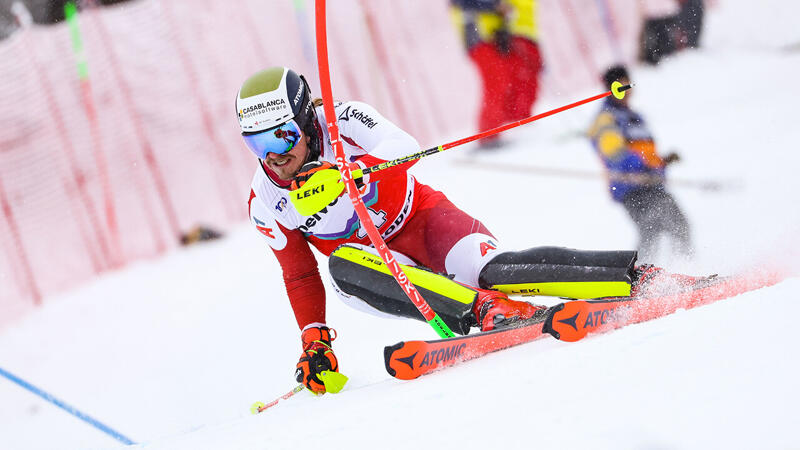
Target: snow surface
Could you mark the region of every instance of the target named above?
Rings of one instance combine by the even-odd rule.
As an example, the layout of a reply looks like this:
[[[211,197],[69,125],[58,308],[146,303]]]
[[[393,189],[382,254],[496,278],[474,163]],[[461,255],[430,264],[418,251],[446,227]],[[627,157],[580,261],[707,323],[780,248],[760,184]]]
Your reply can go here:
[[[138,263],[56,298],[0,335],[0,366],[94,417],[150,449],[383,448],[589,448],[593,449],[798,448],[793,427],[800,423],[796,317],[800,316],[800,280],[795,276],[775,286],[570,344],[546,338],[409,382],[396,381],[384,371],[382,348],[404,339],[434,339],[434,333],[422,322],[377,319],[345,307],[329,292],[328,322],[340,332],[334,346],[343,372],[351,378],[343,394],[315,397],[304,391],[256,417],[248,414],[251,402],[271,400],[293,388],[292,372],[299,353],[299,338],[276,261],[256,233],[243,223],[224,240],[174,252],[160,259]],[[727,274],[766,264],[797,268],[800,251],[800,195],[797,112],[800,29],[795,26],[800,6],[780,0],[756,2],[721,1],[708,19],[703,49],[675,56],[657,68],[635,68],[633,102],[649,120],[662,150],[677,149],[684,158],[671,172],[674,194],[691,221],[698,254],[690,263],[665,258],[656,262],[678,272]],[[509,146],[490,155],[464,148],[426,159],[412,170],[422,181],[444,190],[455,203],[479,218],[509,247],[556,245],[590,249],[631,248],[635,243],[634,229],[621,207],[609,201],[599,163],[586,141],[574,135],[587,126],[598,105],[591,105],[546,119],[508,134]],[[0,377],[0,449],[119,448],[119,442]],[[466,158],[522,167],[580,170],[594,175],[558,176],[546,170],[496,171],[461,164]],[[576,100],[595,92],[575,92],[537,105],[538,112]],[[724,189],[707,192],[689,182],[720,181]]]

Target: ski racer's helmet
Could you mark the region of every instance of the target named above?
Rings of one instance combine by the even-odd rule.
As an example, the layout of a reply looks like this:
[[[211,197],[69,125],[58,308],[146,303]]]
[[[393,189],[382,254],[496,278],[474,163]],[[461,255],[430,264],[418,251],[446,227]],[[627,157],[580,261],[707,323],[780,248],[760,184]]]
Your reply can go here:
[[[308,145],[309,151],[307,162],[318,159],[320,152],[320,131],[309,87],[304,77],[285,67],[273,67],[256,73],[246,80],[241,87],[237,96],[236,107],[242,135],[247,146],[259,159],[264,159],[268,153],[284,154],[294,148],[302,134],[310,138]]]

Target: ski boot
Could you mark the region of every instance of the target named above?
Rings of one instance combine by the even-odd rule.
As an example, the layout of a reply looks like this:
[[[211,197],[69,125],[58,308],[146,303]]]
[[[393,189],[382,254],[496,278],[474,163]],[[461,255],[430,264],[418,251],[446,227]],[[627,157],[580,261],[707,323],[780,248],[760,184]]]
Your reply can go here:
[[[504,293],[498,291],[478,289],[478,295],[473,306],[473,312],[478,321],[478,325],[482,331],[486,331],[509,326],[522,320],[531,318],[539,311],[544,311],[546,307],[525,302],[512,300]]]

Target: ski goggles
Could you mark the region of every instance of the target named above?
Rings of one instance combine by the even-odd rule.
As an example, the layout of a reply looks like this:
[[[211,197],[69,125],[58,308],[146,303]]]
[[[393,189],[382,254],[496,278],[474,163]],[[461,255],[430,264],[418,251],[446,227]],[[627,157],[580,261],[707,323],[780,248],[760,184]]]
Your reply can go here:
[[[260,159],[265,159],[268,153],[274,153],[280,155],[284,154],[292,150],[299,140],[302,134],[300,127],[293,119],[281,125],[255,134],[242,135],[248,148]]]

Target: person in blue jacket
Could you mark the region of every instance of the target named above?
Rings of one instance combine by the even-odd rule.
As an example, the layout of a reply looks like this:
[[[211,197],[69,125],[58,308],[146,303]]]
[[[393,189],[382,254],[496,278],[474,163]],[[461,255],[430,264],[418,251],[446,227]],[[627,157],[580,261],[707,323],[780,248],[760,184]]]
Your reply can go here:
[[[639,253],[644,260],[656,257],[661,236],[669,236],[674,254],[690,257],[693,252],[688,221],[673,197],[665,188],[665,168],[680,159],[674,151],[662,158],[657,152],[653,137],[643,117],[629,107],[630,92],[623,99],[607,98],[588,133],[590,139],[607,170],[610,190],[613,200],[622,204],[638,228],[639,234]],[[630,85],[629,71],[623,66],[615,66],[608,69],[603,76],[603,81],[607,87],[615,81]]]

